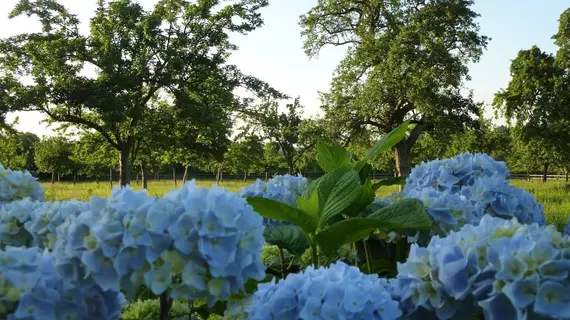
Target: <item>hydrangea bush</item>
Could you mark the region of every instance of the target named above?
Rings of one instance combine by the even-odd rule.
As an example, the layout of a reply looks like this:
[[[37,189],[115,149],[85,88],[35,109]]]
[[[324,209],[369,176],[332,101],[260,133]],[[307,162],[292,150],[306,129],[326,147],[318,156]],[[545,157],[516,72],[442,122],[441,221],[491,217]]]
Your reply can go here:
[[[28,171],[13,171],[4,167],[1,163],[0,165],[0,205],[16,200],[27,198],[34,200],[43,201],[44,198],[43,193],[43,189],[36,179]]]
[[[8,247],[0,251],[0,318],[9,320],[22,319],[54,320],[63,319],[91,319],[95,320],[118,319],[124,300],[123,295],[116,291],[104,291],[97,285],[72,286],[57,272],[52,264],[51,256],[47,250],[43,251],[36,248]]]
[[[419,199],[426,205],[428,213],[437,224],[440,230],[444,233],[461,228],[464,224],[477,224],[482,217],[487,214],[507,219],[516,217],[521,224],[537,223],[543,226],[546,222],[542,205],[536,202],[534,196],[519,188],[513,187],[507,179],[509,172],[504,162],[497,161],[485,154],[479,154],[463,153],[453,158],[422,163],[414,168],[407,179],[402,197]]]
[[[193,181],[159,199],[147,196],[145,191],[134,192],[131,188],[115,189],[110,199],[92,198],[89,204],[89,209],[76,216],[71,216],[58,228],[55,248],[57,269],[66,277],[80,284],[87,276],[105,290],[126,291],[131,298],[143,283],[157,296],[169,290],[171,297],[188,299],[205,298],[212,304],[221,299],[227,299],[242,288],[248,279],[264,279],[264,268],[260,257],[263,244],[263,229],[262,220],[243,199],[225,190],[215,187],[208,189],[197,187]]]
[[[400,306],[407,316],[418,318],[425,317],[426,312],[436,315],[438,319],[449,319],[454,316],[458,319],[465,319],[482,314],[487,319],[533,319],[542,317],[561,319],[570,318],[570,283],[568,279],[570,268],[570,237],[562,235],[554,226],[541,226],[536,223],[528,225],[519,223],[517,219],[505,220],[485,214],[477,226],[467,225],[445,237],[434,237],[426,248],[413,245],[407,261],[398,265],[398,279],[393,283],[395,296],[400,300]]]
[[[242,197],[261,197],[278,201],[294,206],[297,206],[296,197],[301,196],[308,186],[308,182],[306,178],[300,175],[294,176],[288,174],[284,175],[279,175],[272,178],[265,182],[258,178],[256,182],[248,186],[242,188],[236,193]],[[286,224],[288,223],[268,218],[264,218],[264,225],[279,225]]]
[[[398,307],[398,303],[392,299],[390,292],[386,290],[387,281],[375,275],[365,275],[357,267],[349,266],[342,262],[337,262],[327,267],[316,268],[308,267],[304,272],[289,275],[286,279],[280,281],[261,284],[251,299],[249,307],[245,308],[247,319],[255,320],[284,319],[300,319],[304,320],[315,319],[380,319],[385,320],[398,319],[402,313]]]

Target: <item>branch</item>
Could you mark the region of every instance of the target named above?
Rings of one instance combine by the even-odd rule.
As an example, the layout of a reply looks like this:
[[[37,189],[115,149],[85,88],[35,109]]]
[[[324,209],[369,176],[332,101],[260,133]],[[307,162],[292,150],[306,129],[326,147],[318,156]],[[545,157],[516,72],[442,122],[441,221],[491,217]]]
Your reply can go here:
[[[120,149],[119,144],[118,145],[119,139],[116,143],[101,125],[99,125],[86,119],[69,114],[63,115],[57,115],[52,113],[46,108],[42,108],[40,109],[57,122],[67,122],[84,125],[95,130],[101,134],[115,149]]]

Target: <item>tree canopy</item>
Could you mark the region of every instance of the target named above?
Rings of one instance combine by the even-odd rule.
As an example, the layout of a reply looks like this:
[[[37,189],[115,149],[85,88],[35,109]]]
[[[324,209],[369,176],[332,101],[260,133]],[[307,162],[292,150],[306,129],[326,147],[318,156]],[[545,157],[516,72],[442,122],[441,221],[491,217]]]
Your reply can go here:
[[[407,119],[416,124],[406,140],[402,141],[396,148],[397,171],[401,175],[408,175],[410,168],[410,155],[411,149],[422,132],[435,129],[452,131],[461,128],[479,114],[479,106],[472,101],[471,96],[464,97],[460,91],[464,79],[468,78],[467,64],[478,60],[487,44],[488,38],[479,34],[479,27],[475,20],[479,16],[470,8],[474,1],[458,1],[452,0],[436,1],[414,0],[380,1],[370,0],[328,1],[320,0],[317,5],[301,18],[302,34],[305,38],[305,51],[310,56],[316,56],[322,48],[328,45],[337,46],[348,45],[348,53],[338,66],[329,92],[322,96],[327,118],[337,123],[337,127],[350,133],[369,126],[381,134],[387,133]]]
[[[258,10],[267,5],[267,0],[204,1],[192,2],[184,0],[158,0],[152,11],[146,11],[138,2],[130,0],[99,1],[87,35],[79,32],[79,19],[55,0],[21,0],[10,14],[11,18],[24,15],[37,17],[42,24],[42,31],[18,35],[0,40],[0,108],[3,112],[37,110],[47,115],[51,121],[65,123],[87,130],[95,130],[113,147],[119,151],[121,185],[128,184],[130,179],[129,169],[135,159],[133,148],[146,137],[137,135],[138,129],[152,123],[152,99],[169,99],[182,116],[188,116],[199,122],[203,115],[230,112],[233,108],[242,107],[245,102],[233,95],[233,90],[241,86],[255,91],[258,96],[280,96],[278,92],[256,78],[242,74],[235,66],[227,64],[227,57],[238,48],[229,41],[229,32],[247,34],[263,24]],[[22,78],[32,79],[30,83],[24,82]]]

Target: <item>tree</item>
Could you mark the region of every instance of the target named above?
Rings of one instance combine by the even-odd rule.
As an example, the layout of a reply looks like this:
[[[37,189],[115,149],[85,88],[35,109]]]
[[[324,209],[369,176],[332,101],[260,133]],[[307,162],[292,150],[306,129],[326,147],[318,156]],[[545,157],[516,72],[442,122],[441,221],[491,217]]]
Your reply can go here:
[[[278,146],[273,142],[268,142],[264,144],[263,159],[262,166],[265,173],[265,179],[267,180],[269,177],[269,171],[273,172],[272,176],[281,168],[283,163],[285,162],[281,153]]]
[[[278,147],[287,165],[288,173],[293,174],[297,168],[296,166],[305,154],[315,147],[319,133],[313,120],[301,118],[303,107],[300,102],[298,97],[292,103],[286,105],[286,112],[282,113],[278,112],[278,105],[277,101],[264,102],[255,109],[245,113],[249,121],[263,133],[263,137],[275,143]]]
[[[184,0],[158,0],[152,11],[146,11],[134,0],[99,1],[95,16],[91,19],[89,32],[86,36],[79,32],[80,21],[55,0],[21,0],[10,15],[11,19],[21,15],[36,16],[43,26],[40,32],[17,35],[0,41],[0,111],[37,110],[47,115],[51,121],[64,123],[87,130],[94,130],[100,133],[110,145],[119,151],[120,185],[127,185],[130,180],[130,168],[134,163],[136,145],[146,137],[136,135],[137,130],[153,121],[149,111],[152,99],[171,95],[175,108],[186,109],[213,97],[224,97],[232,103],[223,105],[226,110],[242,104],[232,93],[239,85],[254,90],[261,96],[280,94],[264,83],[252,77],[244,75],[235,67],[226,63],[228,56],[237,48],[229,40],[229,33],[236,32],[244,35],[262,25],[259,9],[267,5],[267,0],[235,0],[228,3],[217,0],[192,2]],[[22,77],[32,78],[32,84],[23,84]],[[85,75],[84,70],[94,69],[93,76]]]
[[[559,156],[566,153],[570,134],[568,127],[570,123],[570,80],[567,73],[553,55],[542,51],[536,45],[528,50],[521,50],[511,64],[511,80],[506,88],[496,93],[493,104],[497,111],[510,120],[516,120],[514,125],[520,133],[516,136],[533,149],[534,157],[541,160],[543,168],[543,181],[546,181],[549,166],[554,163]]]
[[[36,134],[29,132],[26,132],[18,134],[21,145],[26,156],[26,161],[25,170],[33,170],[37,169],[34,161],[34,157],[35,147],[38,142],[39,144],[40,138]]]
[[[0,137],[0,163],[5,167],[9,168],[13,170],[23,170],[26,166],[27,156],[21,142],[19,135],[16,133],[4,131]]]
[[[372,0],[321,1],[301,18],[302,34],[305,38],[305,51],[311,57],[316,56],[322,48],[328,45],[337,46],[349,45],[347,54],[336,69],[330,92],[322,95],[323,105],[327,118],[349,133],[368,126],[381,134],[386,134],[404,121],[409,120],[415,125],[406,139],[400,142],[395,149],[396,170],[402,177],[409,174],[411,163],[411,149],[424,131],[435,130],[451,132],[460,130],[479,113],[479,106],[472,101],[471,95],[464,97],[460,92],[462,81],[468,77],[467,64],[478,60],[487,44],[487,37],[479,35],[479,28],[475,20],[478,16],[470,7],[474,1],[443,0],[439,1],[411,0],[378,1]]]
[[[112,170],[117,168],[117,150],[111,147],[98,132],[83,132],[73,146],[73,152],[71,156],[71,160],[78,164],[79,169],[79,173],[91,177],[95,177],[98,181],[100,177],[109,174],[110,176],[110,183],[112,187],[112,176],[110,173]]]
[[[225,167],[228,167],[234,173],[244,173],[244,181],[247,179],[248,175],[252,170],[261,168],[262,166],[264,153],[263,144],[258,136],[252,135],[247,135],[242,139],[234,141],[230,146],[225,156],[224,162],[226,163]]]
[[[48,173],[52,174],[51,182],[54,183],[56,174],[58,176],[68,174],[73,171],[74,165],[72,158],[73,152],[73,145],[65,136],[56,136],[52,137],[43,138],[36,146],[35,153],[35,162],[40,172]]]

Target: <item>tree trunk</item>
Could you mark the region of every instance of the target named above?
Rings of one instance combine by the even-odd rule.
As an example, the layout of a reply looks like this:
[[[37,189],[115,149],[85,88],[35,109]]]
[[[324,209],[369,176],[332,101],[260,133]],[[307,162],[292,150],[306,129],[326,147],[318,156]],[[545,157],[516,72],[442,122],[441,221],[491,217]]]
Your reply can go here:
[[[542,181],[544,184],[547,180],[548,169],[549,163],[545,162],[547,163],[544,163],[542,179]]]
[[[566,168],[565,173],[565,181],[568,185],[569,179],[569,172],[568,168]]]
[[[188,171],[189,167],[187,164],[185,167],[183,178],[183,183],[184,185],[187,181],[188,177]]]
[[[216,177],[216,184],[218,185],[220,184],[221,176],[221,168],[219,167],[217,168]]]
[[[130,184],[130,172],[129,163],[130,145],[128,144],[123,144],[119,154],[119,177],[120,187],[122,188]]]
[[[140,173],[143,186],[143,188],[148,190],[148,183],[147,178],[145,172],[144,164],[141,163],[140,168]]]
[[[397,175],[401,177],[407,177],[411,170],[411,161],[410,148],[404,140],[396,145],[395,153],[396,169]]]
[[[57,175],[57,181],[60,182],[61,177],[59,173]]]
[[[176,173],[176,169],[175,165],[173,165],[173,169],[172,170],[174,186],[177,187],[177,180]]]
[[[247,171],[245,171],[244,174],[244,181],[243,179],[244,182],[247,181]]]
[[[136,176],[136,185],[139,185],[139,173],[137,173]]]
[[[52,185],[55,181],[55,172],[52,172],[51,181]]]
[[[268,181],[268,172],[266,169],[265,174],[265,181]]]
[[[75,172],[73,175],[73,185],[75,185],[77,180],[77,175]]]
[[[99,176],[96,176],[96,183],[98,186],[99,182]]]
[[[113,171],[111,168],[109,171],[109,179],[110,187],[112,190],[113,186]]]

